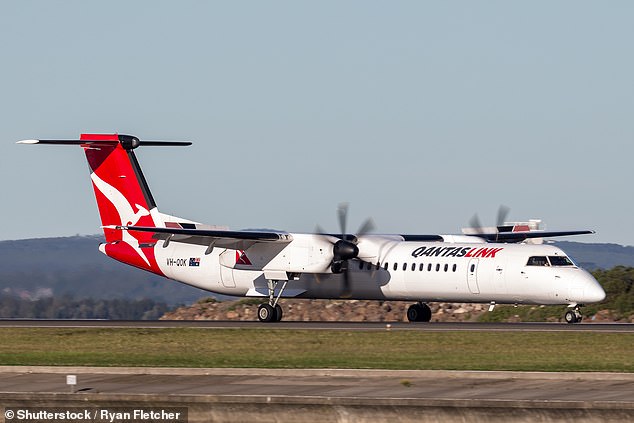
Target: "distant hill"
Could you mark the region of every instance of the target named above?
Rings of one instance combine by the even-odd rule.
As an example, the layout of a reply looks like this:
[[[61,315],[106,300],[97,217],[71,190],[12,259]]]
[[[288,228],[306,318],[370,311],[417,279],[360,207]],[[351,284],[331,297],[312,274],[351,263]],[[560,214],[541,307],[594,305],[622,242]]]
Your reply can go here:
[[[108,258],[98,251],[98,244],[104,240],[100,235],[8,241],[0,241],[0,294],[10,295],[26,299],[35,299],[70,294],[77,298],[140,300],[146,298],[171,305],[192,303],[200,298],[211,296],[208,292],[169,280],[120,263]],[[625,247],[613,244],[590,244],[562,241],[555,243],[579,263],[590,270],[599,268],[608,269],[617,265],[634,266],[634,247]]]
[[[202,297],[210,295],[209,293],[120,263],[105,256],[97,249],[104,237],[95,235],[8,241],[0,241],[0,294],[15,296],[26,299],[36,299],[69,294],[76,298],[141,300],[145,298],[170,305],[188,304]]]
[[[610,269],[618,265],[634,267],[634,246],[623,246],[616,244],[582,243],[566,241],[557,241],[554,244],[563,250],[581,266],[588,270],[603,269]]]

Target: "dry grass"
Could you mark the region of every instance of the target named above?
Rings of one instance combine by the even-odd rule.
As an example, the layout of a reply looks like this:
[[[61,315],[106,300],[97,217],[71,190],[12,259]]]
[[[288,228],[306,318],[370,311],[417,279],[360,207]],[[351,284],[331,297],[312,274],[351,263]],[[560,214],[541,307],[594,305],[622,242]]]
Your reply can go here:
[[[568,333],[474,332],[431,333],[408,331],[363,332],[242,329],[110,329],[0,328],[0,365],[61,365],[116,366],[216,367],[303,368],[357,368],[559,371],[601,371],[634,372],[634,334],[572,332]]]

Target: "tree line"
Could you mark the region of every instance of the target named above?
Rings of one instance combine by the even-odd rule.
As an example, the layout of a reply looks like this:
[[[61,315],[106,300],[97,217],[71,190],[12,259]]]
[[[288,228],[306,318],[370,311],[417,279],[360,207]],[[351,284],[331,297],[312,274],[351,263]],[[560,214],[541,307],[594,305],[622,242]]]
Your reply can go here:
[[[63,319],[98,319],[121,320],[157,320],[164,314],[171,309],[167,304],[149,299],[134,300],[122,299],[77,299],[70,295],[44,298],[36,300],[23,299],[10,295],[0,295],[0,318]]]
[[[606,294],[606,299],[601,303],[588,305],[587,310],[590,312],[595,312],[602,309],[608,309],[613,311],[617,318],[626,318],[630,316],[634,316],[634,267],[618,266],[608,270],[596,270],[592,272],[593,275],[602,286]]]

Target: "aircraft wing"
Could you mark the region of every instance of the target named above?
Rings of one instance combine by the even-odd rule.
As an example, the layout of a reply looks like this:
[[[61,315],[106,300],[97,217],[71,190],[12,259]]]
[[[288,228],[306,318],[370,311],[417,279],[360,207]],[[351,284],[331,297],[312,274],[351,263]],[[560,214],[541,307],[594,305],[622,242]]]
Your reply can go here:
[[[454,236],[450,235],[422,234],[410,234],[388,235],[382,235],[382,236],[404,241],[431,242],[453,242],[449,239],[454,239],[454,242],[468,242],[468,238],[474,237],[479,238],[487,242],[514,243],[522,242],[528,239],[543,238],[549,238],[576,235],[589,234],[594,234],[596,231],[588,230],[564,231],[552,231],[530,230],[532,231],[498,232],[474,233]],[[463,241],[455,241],[456,237]]]
[[[237,231],[210,229],[155,227],[129,226],[120,226],[116,228],[131,231],[150,232],[154,233],[154,238],[169,241],[224,248],[239,249],[246,249],[257,243],[278,243],[289,244],[293,239],[292,235],[286,232],[278,231]],[[465,235],[483,239],[489,242],[507,242],[516,243],[535,238],[549,238],[574,235],[591,234],[596,232],[589,230],[565,231],[546,231],[534,230],[532,231],[485,233]],[[444,241],[443,236],[432,234],[398,234],[397,237],[405,241],[438,242]],[[341,239],[342,235],[326,234]],[[344,235],[354,240],[354,235]]]
[[[527,239],[542,238],[548,238],[566,236],[588,234],[594,234],[596,231],[588,230],[566,231],[546,231],[535,230],[531,231],[511,232],[486,233],[474,234],[469,234],[466,236],[472,236],[481,238],[491,242],[521,242]]]
[[[399,236],[405,241],[431,242],[441,242],[445,240],[441,235],[427,234],[423,235],[407,234],[400,234]]]
[[[215,247],[235,249],[246,249],[256,243],[281,243],[288,244],[294,239],[289,233],[273,231],[237,231],[206,229],[180,228],[158,227],[128,226],[120,226],[116,228],[130,231],[149,232],[154,233],[154,238],[166,240],[168,242],[178,242]]]

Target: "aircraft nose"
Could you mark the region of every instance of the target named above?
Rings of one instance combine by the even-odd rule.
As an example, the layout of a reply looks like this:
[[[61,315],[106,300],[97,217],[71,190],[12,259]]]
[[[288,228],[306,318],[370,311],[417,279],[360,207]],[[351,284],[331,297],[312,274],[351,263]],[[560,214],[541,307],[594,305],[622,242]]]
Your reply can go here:
[[[606,296],[605,292],[599,283],[591,276],[589,277],[592,279],[587,281],[584,287],[584,301],[588,303],[593,303],[600,302],[604,300]]]

